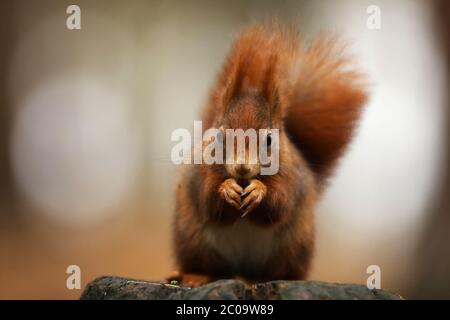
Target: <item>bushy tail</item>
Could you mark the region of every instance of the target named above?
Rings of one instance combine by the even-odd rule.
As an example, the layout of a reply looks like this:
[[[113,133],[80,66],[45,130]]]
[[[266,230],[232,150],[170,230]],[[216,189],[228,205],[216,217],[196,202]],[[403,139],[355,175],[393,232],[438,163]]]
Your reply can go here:
[[[343,55],[343,49],[337,40],[323,37],[307,48],[300,49],[294,70],[290,103],[285,116],[285,126],[291,138],[318,177],[319,182],[323,182],[332,172],[338,159],[343,153],[350,142],[357,123],[360,117],[362,109],[367,99],[365,77],[352,66],[351,59]]]

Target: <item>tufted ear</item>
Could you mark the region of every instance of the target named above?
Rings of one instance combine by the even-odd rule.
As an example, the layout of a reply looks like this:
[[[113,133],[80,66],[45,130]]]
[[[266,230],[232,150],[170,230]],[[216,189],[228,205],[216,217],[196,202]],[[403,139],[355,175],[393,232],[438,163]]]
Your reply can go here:
[[[246,95],[256,96],[267,102],[271,109],[269,113],[280,120],[284,115],[289,97],[288,91],[290,86],[288,82],[292,58],[298,52],[298,43],[297,34],[294,29],[286,28],[276,24],[270,26],[254,25],[243,31],[236,39],[214,87],[211,93],[207,111],[205,111],[205,118],[212,121],[212,114],[219,115],[225,115],[232,101]]]
[[[245,74],[245,61],[241,61],[234,65],[230,75],[228,78],[226,83],[222,100],[223,105],[225,106],[231,102],[232,100],[240,95],[242,91]],[[244,60],[243,57],[239,57],[240,60]]]
[[[279,55],[277,51],[274,51],[261,57],[261,52],[255,53],[250,51],[247,55],[239,57],[239,63],[236,64],[231,76],[228,80],[223,96],[222,102],[224,109],[235,99],[249,94],[258,96],[268,103],[271,115],[277,116],[281,114],[280,109],[280,91],[278,87],[280,79],[280,75],[278,73]]]
[[[280,106],[279,105],[280,101],[279,90],[277,86],[277,73],[278,55],[272,54],[268,59],[265,69],[261,85],[259,89],[263,98],[269,103],[271,114],[275,113]]]
[[[278,57],[274,53],[268,59],[267,63],[264,67],[264,71],[260,87],[261,94],[264,98],[271,106],[275,106],[278,100],[279,96],[277,86],[276,77]]]

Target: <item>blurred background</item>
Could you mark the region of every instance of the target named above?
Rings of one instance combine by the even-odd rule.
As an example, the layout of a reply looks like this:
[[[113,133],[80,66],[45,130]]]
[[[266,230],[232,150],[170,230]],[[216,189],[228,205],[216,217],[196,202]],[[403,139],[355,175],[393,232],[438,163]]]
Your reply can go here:
[[[381,266],[381,288],[397,292],[407,298],[450,298],[450,213],[448,63],[449,51],[449,7],[445,1],[369,1],[361,0],[321,1],[74,1],[10,1],[0,3],[0,299],[77,299],[82,291],[66,289],[66,267],[73,264],[81,267],[82,287],[99,275],[109,274],[159,281],[174,269],[170,243],[170,227],[174,206],[174,192],[179,168],[170,162],[170,133],[177,128],[191,128],[235,34],[248,23],[277,16],[281,20],[298,25],[307,41],[322,32],[342,34],[371,80],[371,98],[355,139],[323,197],[317,212],[317,250],[311,279],[366,284],[368,265]],[[68,30],[66,7],[76,3],[81,9],[81,30]],[[381,29],[368,29],[368,5],[377,5],[381,11]]]

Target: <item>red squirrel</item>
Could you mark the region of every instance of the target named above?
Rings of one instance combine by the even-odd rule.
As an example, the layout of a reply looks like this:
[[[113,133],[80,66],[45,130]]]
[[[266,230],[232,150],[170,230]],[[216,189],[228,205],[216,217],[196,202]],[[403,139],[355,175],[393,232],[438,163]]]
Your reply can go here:
[[[315,238],[314,212],[317,201],[338,160],[349,143],[367,97],[363,74],[352,68],[351,60],[343,54],[338,41],[323,36],[308,46],[302,41],[294,27],[256,24],[242,31],[235,41],[203,110],[202,119],[204,128],[279,129],[279,169],[275,175],[260,175],[260,164],[202,164],[189,166],[183,174],[177,190],[175,219],[173,226],[174,251],[179,273],[174,278],[182,285],[195,287],[217,279],[238,277],[253,282],[276,280],[301,280],[307,277],[313,255]],[[267,134],[264,142],[270,147],[270,139]]]

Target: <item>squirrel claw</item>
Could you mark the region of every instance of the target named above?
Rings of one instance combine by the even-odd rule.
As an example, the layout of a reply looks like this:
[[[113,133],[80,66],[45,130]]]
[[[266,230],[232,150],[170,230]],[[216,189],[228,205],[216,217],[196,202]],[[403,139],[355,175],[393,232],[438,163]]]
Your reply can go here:
[[[241,187],[237,184],[235,180],[230,178],[230,179],[225,180],[222,184],[219,189],[219,192],[222,198],[230,205],[238,210],[240,210],[241,202],[241,197],[240,195],[243,191]]]
[[[245,216],[259,205],[263,199],[267,191],[267,187],[259,180],[253,179],[248,187],[244,191],[244,193],[248,194],[246,198],[242,201],[242,204],[239,209],[241,210],[245,208],[245,209],[241,217],[245,217]]]

